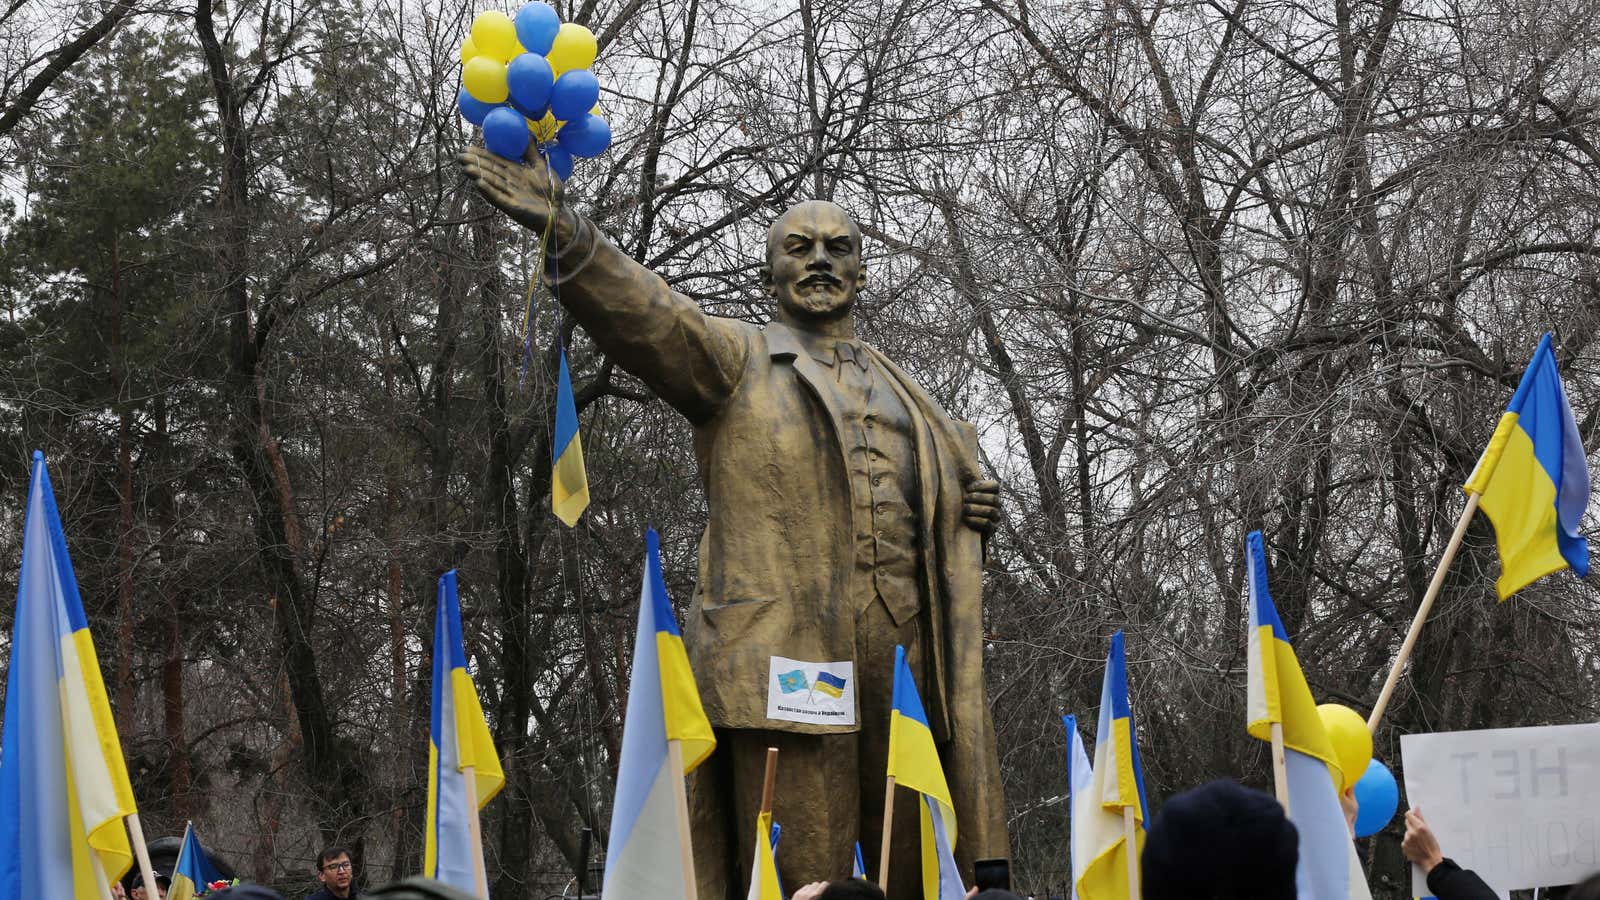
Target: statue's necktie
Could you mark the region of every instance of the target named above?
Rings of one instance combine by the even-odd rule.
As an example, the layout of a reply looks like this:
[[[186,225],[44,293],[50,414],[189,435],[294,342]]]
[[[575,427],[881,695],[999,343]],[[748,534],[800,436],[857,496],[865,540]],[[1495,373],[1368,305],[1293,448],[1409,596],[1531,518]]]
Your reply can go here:
[[[835,347],[835,355],[840,365],[855,364],[863,373],[868,369],[866,353],[863,347],[852,341],[839,341]]]

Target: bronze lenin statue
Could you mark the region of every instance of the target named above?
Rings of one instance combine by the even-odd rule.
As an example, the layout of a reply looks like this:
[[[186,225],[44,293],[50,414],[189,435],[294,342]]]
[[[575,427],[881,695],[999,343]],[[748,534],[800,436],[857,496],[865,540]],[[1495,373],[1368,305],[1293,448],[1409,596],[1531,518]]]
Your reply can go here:
[[[486,200],[538,234],[555,214],[555,255],[546,269],[562,303],[600,348],[688,419],[709,508],[685,639],[706,713],[717,732],[718,750],[689,779],[698,890],[702,900],[736,900],[746,895],[766,747],[781,748],[774,817],[784,830],[776,858],[786,887],[849,876],[857,839],[872,877],[877,877],[895,646],[904,645],[942,757],[958,820],[957,859],[969,880],[974,858],[1009,856],[996,750],[982,676],[981,589],[982,541],[998,521],[998,484],[979,478],[974,429],[949,417],[901,368],[855,337],[851,307],[865,282],[860,230],[842,208],[816,200],[792,207],[770,227],[762,281],[777,307],[765,328],[709,314],[613,246],[591,223],[562,204],[543,167],[521,167],[473,147],[458,159]],[[890,884],[891,898],[921,896],[917,795],[898,789]]]

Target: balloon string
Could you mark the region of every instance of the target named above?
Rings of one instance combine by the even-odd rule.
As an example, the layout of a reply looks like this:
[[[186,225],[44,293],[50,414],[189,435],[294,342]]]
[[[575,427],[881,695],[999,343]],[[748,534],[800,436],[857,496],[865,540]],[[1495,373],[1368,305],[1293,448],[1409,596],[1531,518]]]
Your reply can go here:
[[[541,279],[550,256],[556,250],[555,220],[559,212],[552,187],[549,203],[551,214],[541,234],[525,295],[525,304],[523,328],[524,334],[523,347],[518,384],[519,390],[524,389],[532,360],[536,287]],[[556,306],[557,317],[556,324],[558,341],[562,323],[559,302]],[[556,286],[551,284],[552,297],[556,296]],[[547,176],[551,174],[549,164],[546,159]]]

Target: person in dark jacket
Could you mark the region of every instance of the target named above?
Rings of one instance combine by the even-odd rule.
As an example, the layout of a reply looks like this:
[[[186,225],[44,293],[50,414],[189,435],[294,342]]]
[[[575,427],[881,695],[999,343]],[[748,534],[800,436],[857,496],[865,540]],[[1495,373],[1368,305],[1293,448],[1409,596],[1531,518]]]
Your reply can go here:
[[[1429,889],[1438,900],[1498,900],[1499,895],[1492,889],[1472,870],[1462,868],[1452,860],[1443,856],[1440,845],[1418,809],[1412,808],[1405,813],[1406,831],[1401,844],[1403,855],[1424,872]]]

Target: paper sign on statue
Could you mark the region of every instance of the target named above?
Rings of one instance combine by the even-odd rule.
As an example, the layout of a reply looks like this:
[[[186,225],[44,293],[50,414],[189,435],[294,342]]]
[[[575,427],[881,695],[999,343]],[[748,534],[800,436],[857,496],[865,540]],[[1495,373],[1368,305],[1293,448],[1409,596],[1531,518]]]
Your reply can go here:
[[[1600,724],[1588,724],[1407,735],[1400,738],[1408,804],[1420,809],[1440,843],[1443,854],[1476,873],[1497,892],[1576,883],[1600,868]],[[1413,866],[1413,896],[1427,896],[1425,877]]]
[[[769,719],[810,724],[852,726],[856,724],[853,661],[811,662],[773,656],[770,660],[767,713]]]

